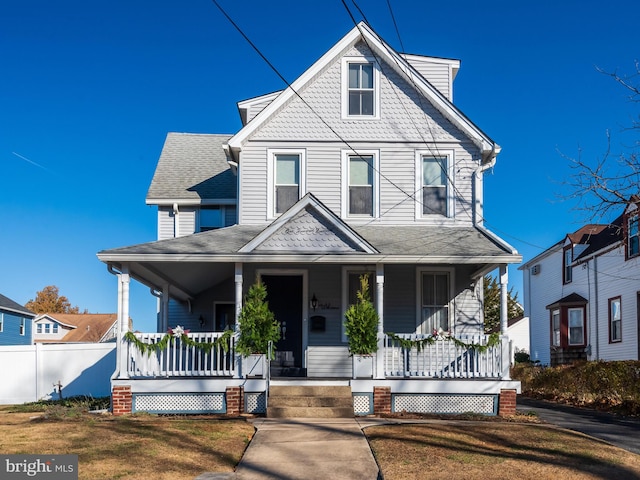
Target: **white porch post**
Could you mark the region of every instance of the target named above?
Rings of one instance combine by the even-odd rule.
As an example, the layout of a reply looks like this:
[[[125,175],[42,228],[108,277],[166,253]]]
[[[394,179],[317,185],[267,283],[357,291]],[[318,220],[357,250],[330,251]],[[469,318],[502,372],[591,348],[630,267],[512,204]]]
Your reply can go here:
[[[502,379],[506,380],[510,379],[510,366],[511,360],[509,339],[507,335],[508,321],[508,268],[506,264],[501,265],[499,270],[500,274],[500,331],[502,339],[501,341]]]
[[[239,319],[242,307],[243,279],[243,264],[239,262],[235,264],[235,278],[234,276],[235,284],[235,330],[237,335],[239,331]],[[242,374],[242,369],[237,367],[241,366],[242,358],[240,355],[236,355],[236,368],[234,378],[240,378]]]
[[[117,277],[118,277],[118,340],[117,347],[118,371],[117,378],[124,379],[128,378],[128,343],[123,337],[129,330],[129,294],[130,278],[128,266],[124,265]]]
[[[169,284],[163,285],[161,303],[162,301],[161,316],[161,328],[160,332],[165,332],[168,330],[169,326]]]
[[[385,366],[384,333],[384,318],[383,314],[384,298],[384,264],[376,264],[376,308],[379,316],[378,329],[378,349],[376,357],[375,379],[384,379],[385,375],[384,366]]]
[[[500,329],[501,335],[507,335],[508,319],[508,308],[507,304],[508,292],[508,271],[507,266],[507,264],[500,265]]]

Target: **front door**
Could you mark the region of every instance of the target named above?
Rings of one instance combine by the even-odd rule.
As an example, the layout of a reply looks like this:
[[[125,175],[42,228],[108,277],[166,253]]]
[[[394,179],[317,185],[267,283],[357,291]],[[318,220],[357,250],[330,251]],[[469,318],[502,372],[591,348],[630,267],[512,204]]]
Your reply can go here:
[[[277,376],[304,376],[303,363],[303,275],[271,275],[263,274],[261,278],[267,289],[267,298],[270,310],[274,313],[275,319],[281,324],[281,337],[276,346],[276,358],[272,362],[271,374]]]

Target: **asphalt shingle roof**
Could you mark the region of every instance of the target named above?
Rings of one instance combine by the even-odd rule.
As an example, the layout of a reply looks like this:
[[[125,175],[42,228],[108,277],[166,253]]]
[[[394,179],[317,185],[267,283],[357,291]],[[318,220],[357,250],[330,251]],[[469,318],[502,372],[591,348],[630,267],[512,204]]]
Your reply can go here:
[[[36,314],[32,312],[25,307],[12,300],[4,295],[0,294],[0,309],[4,309],[22,313],[35,318]]]
[[[170,132],[167,136],[150,186],[147,195],[147,200],[193,200],[197,202],[203,199],[236,199],[236,178],[228,164],[222,146],[232,135],[176,133]]]

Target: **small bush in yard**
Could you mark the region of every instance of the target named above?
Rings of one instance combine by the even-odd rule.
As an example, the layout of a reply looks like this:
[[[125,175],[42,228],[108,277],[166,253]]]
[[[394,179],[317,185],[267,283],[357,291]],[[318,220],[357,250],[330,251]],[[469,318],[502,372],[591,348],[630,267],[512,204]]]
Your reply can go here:
[[[630,415],[640,415],[640,361],[595,361],[593,362],[578,362],[573,364],[553,367],[536,366],[529,364],[518,364],[514,366],[512,372],[513,378],[521,381],[523,394],[535,397],[548,399],[579,406],[583,406]]]

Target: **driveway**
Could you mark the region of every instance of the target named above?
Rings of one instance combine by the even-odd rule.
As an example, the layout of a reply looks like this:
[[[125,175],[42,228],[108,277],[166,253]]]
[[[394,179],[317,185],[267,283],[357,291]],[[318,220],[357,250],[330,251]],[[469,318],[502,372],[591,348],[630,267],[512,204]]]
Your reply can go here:
[[[582,408],[573,407],[525,397],[517,397],[517,410],[521,412],[534,411],[541,420],[568,429],[580,432],[594,437],[637,454],[640,454],[640,420]]]

